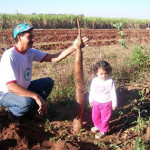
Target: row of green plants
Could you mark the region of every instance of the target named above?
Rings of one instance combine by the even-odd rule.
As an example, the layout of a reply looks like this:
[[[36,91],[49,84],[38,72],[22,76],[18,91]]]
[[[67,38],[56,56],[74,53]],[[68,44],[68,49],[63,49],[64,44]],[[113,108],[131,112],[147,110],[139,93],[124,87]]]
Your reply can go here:
[[[69,29],[76,28],[77,26],[76,21],[77,15],[67,14],[62,14],[57,15],[51,14],[33,14],[29,15],[17,13],[18,14],[0,14],[0,29],[13,29],[15,25],[16,25],[22,22],[26,22],[32,25],[36,28],[50,29],[57,28],[71,28]],[[82,28],[99,29],[107,29],[114,28],[114,26],[113,25],[121,21],[123,29],[124,28],[146,28],[150,26],[150,20],[146,19],[137,19],[119,18],[111,18],[93,17],[83,17],[82,21],[81,22],[81,26]]]

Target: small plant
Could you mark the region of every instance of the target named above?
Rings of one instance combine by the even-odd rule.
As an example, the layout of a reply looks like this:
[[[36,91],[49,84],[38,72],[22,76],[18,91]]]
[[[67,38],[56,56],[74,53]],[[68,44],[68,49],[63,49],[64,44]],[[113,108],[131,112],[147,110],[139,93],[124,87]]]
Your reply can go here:
[[[134,150],[146,150],[145,143],[143,142],[142,141],[140,136],[139,138],[135,140],[135,146]]]
[[[142,110],[141,112],[140,108],[134,107],[134,110],[138,111],[138,116],[136,121],[132,122],[132,124],[136,123],[136,125],[137,123],[136,128],[132,128],[131,130],[133,131],[137,131],[139,137],[139,135],[141,135],[146,127],[147,123],[146,119],[141,117],[141,113],[144,112],[146,112],[146,110]]]
[[[89,137],[90,139],[94,139],[95,137],[96,136],[92,133],[89,133]]]
[[[77,134],[77,138],[79,142],[80,140],[82,135],[82,131],[83,132],[87,131],[83,128],[81,130],[80,128],[80,132]]]
[[[118,145],[114,144],[110,144],[109,148],[110,147],[112,149],[117,150],[121,150],[121,149]]]
[[[146,97],[143,90],[142,91],[140,90],[139,89],[138,94],[142,97],[137,101],[142,102],[146,99]]]
[[[49,141],[53,142],[57,141],[57,138],[55,137],[51,138],[50,137]]]
[[[140,108],[138,112],[139,115],[137,119],[137,129],[139,134],[143,134],[142,133],[146,127],[146,123],[147,123],[145,119],[141,117],[141,115]],[[147,110],[142,110],[145,111]]]
[[[124,114],[124,110],[120,107],[116,110],[116,113],[120,116],[122,116]]]
[[[121,45],[126,49],[128,49],[128,48],[125,41],[126,36],[125,35],[123,30],[122,29],[123,24],[121,23],[117,23],[112,25],[117,29],[118,30],[119,30],[118,34],[120,35],[121,39],[118,39],[118,42],[122,44]]]
[[[150,59],[148,55],[144,54],[145,49],[144,48],[144,47],[139,45],[135,45],[134,49],[131,55],[131,59],[129,63],[130,63],[132,67],[134,65],[141,69],[144,68],[149,68],[150,67],[149,63],[150,65]]]
[[[99,147],[105,147],[106,148],[107,147],[105,143],[105,142],[100,141],[96,141],[93,143]]]
[[[114,139],[110,138],[109,143],[110,141],[110,145],[108,147],[111,149],[117,150],[121,150],[120,146],[119,146],[115,144],[114,143]],[[112,145],[112,143],[113,143],[113,144]]]
[[[65,142],[69,142],[71,138],[71,135],[69,135],[65,137]]]
[[[45,132],[55,133],[53,132],[53,128],[54,129],[50,122],[48,121],[50,120],[46,120],[45,125]]]

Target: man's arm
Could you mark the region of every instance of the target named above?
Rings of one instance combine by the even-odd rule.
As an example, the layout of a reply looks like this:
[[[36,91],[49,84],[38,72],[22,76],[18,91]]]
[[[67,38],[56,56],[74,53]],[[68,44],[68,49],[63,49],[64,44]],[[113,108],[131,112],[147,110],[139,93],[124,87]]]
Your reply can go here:
[[[38,113],[42,115],[46,113],[47,113],[47,107],[46,103],[41,96],[36,93],[24,88],[24,87],[21,86],[16,83],[9,83],[11,84],[7,84],[7,87],[9,91],[17,95],[24,97],[30,97],[34,99],[39,106],[38,112],[40,112]]]
[[[67,49],[64,50],[64,51],[54,54],[48,54],[43,61],[48,62],[57,62],[63,59],[75,51],[75,47],[73,45]]]
[[[63,59],[69,55],[74,52],[77,47],[78,42],[79,42],[78,38],[74,41],[73,45],[66,49],[61,52],[54,54],[49,54],[45,57],[43,61],[48,62],[57,62]],[[83,41],[81,46],[83,49],[86,45],[87,47],[88,39],[87,37],[83,37],[82,40]]]

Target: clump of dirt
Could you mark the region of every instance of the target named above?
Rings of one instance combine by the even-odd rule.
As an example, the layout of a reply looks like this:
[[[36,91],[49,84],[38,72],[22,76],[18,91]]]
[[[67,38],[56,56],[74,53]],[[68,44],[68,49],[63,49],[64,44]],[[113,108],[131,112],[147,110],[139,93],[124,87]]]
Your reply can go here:
[[[33,146],[40,145],[52,135],[49,133],[44,132],[42,125],[37,122],[36,122],[29,120],[28,121],[28,122],[13,123],[8,123],[7,126],[5,122],[5,124],[2,128],[1,126],[2,132],[1,130],[0,145],[0,149],[4,149],[3,150],[11,148],[12,149],[19,149],[17,150],[24,149],[31,149]],[[7,121],[9,122],[9,120],[6,120],[5,118],[6,123]]]
[[[25,138],[21,138],[18,133],[19,129],[15,124],[11,124],[6,128],[4,128],[1,134],[0,141],[0,149],[8,149],[10,147],[15,147],[19,149],[19,148],[26,149],[28,148],[28,144]],[[17,144],[19,147],[16,147]]]
[[[65,150],[72,149],[70,150],[75,150],[76,148],[76,147],[62,140],[59,140],[55,142],[51,141],[49,141],[49,138],[54,136],[53,134],[46,132],[45,133],[43,126],[36,122],[29,122],[27,123],[23,122],[18,124],[14,123],[9,124],[8,127],[4,127],[1,133],[0,142],[0,149],[6,150],[7,149],[15,150],[34,149],[48,149],[57,150],[55,149],[61,150],[61,149]]]

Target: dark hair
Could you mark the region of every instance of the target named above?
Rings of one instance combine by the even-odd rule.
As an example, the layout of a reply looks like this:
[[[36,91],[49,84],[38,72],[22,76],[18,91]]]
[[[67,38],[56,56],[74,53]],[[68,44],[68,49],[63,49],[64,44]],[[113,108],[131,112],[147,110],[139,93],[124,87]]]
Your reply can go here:
[[[102,70],[106,71],[107,74],[110,75],[112,71],[112,68],[108,62],[104,61],[98,61],[93,68],[94,73],[96,74],[99,68],[104,69]]]
[[[16,36],[15,41],[16,42],[18,42],[18,36],[22,36],[26,33],[25,32],[21,32],[23,33],[20,33]]]

